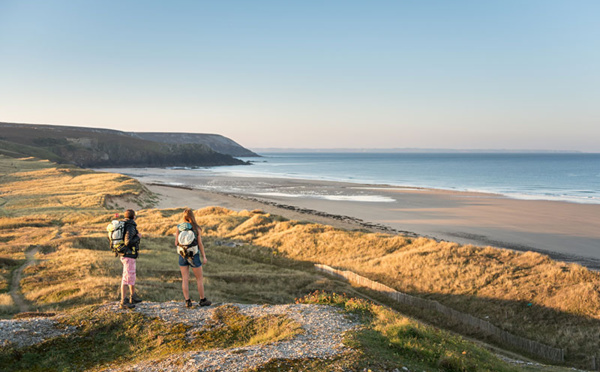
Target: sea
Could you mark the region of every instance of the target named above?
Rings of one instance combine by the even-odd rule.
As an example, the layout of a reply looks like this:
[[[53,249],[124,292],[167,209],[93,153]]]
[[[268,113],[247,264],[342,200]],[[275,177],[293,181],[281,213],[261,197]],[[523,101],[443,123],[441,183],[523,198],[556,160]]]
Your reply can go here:
[[[259,158],[241,158],[252,163],[250,166],[231,166],[210,168],[210,172],[231,176],[299,179],[337,181],[361,184],[382,185],[462,191],[492,193],[519,199],[546,200],[600,204],[600,154],[596,153],[367,153],[363,152],[349,153],[317,152],[299,153],[263,152]]]

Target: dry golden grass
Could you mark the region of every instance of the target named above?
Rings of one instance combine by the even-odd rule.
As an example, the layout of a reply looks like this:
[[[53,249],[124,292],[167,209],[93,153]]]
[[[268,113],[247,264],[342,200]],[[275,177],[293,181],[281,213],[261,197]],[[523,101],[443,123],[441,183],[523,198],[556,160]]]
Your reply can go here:
[[[0,220],[0,256],[13,261],[15,265],[0,270],[0,292],[8,289],[11,270],[25,262],[25,252],[34,247],[40,250],[36,264],[25,269],[20,285],[27,301],[38,310],[58,310],[117,299],[122,269],[121,262],[110,253],[106,236],[106,225],[119,210],[108,210],[104,204],[112,205],[115,195],[128,198],[143,195],[145,191],[137,181],[119,175],[93,172],[74,168],[61,168],[49,162],[0,158],[0,167],[11,170],[1,179],[3,194],[3,216]],[[207,293],[213,301],[264,303],[287,303],[316,289],[333,289],[334,285],[314,272],[306,272],[307,266],[283,259],[273,259],[271,251],[247,245],[243,255],[232,254],[232,249],[206,238],[210,261],[205,270],[205,285]],[[167,210],[142,210],[138,212],[138,220],[143,236],[141,258],[138,262],[138,291],[149,300],[162,301],[182,299],[180,274],[172,235],[184,209]],[[192,298],[198,297],[193,279],[190,283]]]
[[[145,192],[139,183],[129,178],[116,174],[100,173],[68,166],[59,166],[48,161],[32,159],[14,159],[0,156],[0,294],[8,291],[13,270],[25,262],[25,251],[36,246],[43,253],[55,250],[60,244],[62,238],[98,232],[98,227],[92,224],[110,219],[111,212],[105,208],[105,199],[110,195],[140,195]],[[75,290],[67,287],[58,289],[50,285],[42,279],[39,286],[33,287],[25,296],[27,300],[44,302],[53,297],[76,300],[77,295]],[[62,279],[71,278],[73,272],[81,271],[75,266],[63,265],[65,269],[61,271]],[[4,307],[4,314],[17,311],[16,307]],[[93,298],[85,301],[93,302]],[[77,260],[82,257],[72,257]]]
[[[7,158],[0,155],[0,169],[3,175],[0,179],[2,186],[0,197],[0,204],[3,216],[12,217],[13,223],[18,222],[18,217],[27,219],[33,216],[48,221],[50,216],[59,217],[64,216],[70,213],[95,212],[105,209],[105,204],[107,196],[132,195],[140,195],[146,191],[136,180],[117,174],[95,172],[68,166],[58,166],[47,161],[23,160]],[[45,218],[39,215],[47,215]]]
[[[405,292],[432,298],[466,312],[486,318],[510,331],[530,337],[536,334],[537,338],[567,348],[566,336],[579,339],[571,348],[580,348],[587,337],[595,336],[598,332],[598,319],[600,315],[600,275],[578,265],[556,262],[546,256],[531,252],[522,253],[506,250],[468,246],[422,238],[415,239],[392,235],[343,231],[328,226],[300,223],[293,221],[280,222],[271,216],[244,211],[239,213],[221,208],[211,207],[197,212],[198,221],[204,227],[204,235],[237,240],[272,249],[293,259],[322,263],[354,271]],[[155,234],[171,234],[179,209],[167,213],[155,211],[139,217],[140,224]],[[557,333],[556,320],[560,320],[562,332]],[[168,221],[167,228],[160,222],[164,219]]]
[[[55,250],[42,255],[38,263],[25,269],[21,286],[27,298],[38,310],[45,311],[77,307],[83,305],[117,300],[122,268],[120,261],[109,252],[106,237],[70,237],[56,240],[51,246]],[[332,289],[336,286],[310,270],[311,266],[280,258],[273,258],[271,254],[260,247],[244,246],[245,254],[237,255],[231,248],[219,245],[220,242],[207,238],[205,244],[210,259],[205,268],[205,287],[208,297],[216,302],[277,303],[288,303],[305,294],[317,289]],[[159,301],[182,300],[181,277],[177,262],[178,258],[171,237],[149,237],[144,237],[137,266],[138,282],[136,288],[146,300]],[[197,301],[195,281],[191,279],[190,290],[192,297]]]
[[[425,238],[409,238],[384,234],[344,231],[327,226],[289,221],[281,222],[269,215],[257,215],[245,211],[238,213],[218,208],[208,208],[197,212],[197,217],[207,236],[224,237],[271,249],[291,259],[321,263],[353,271],[405,292],[437,300],[459,310],[486,319],[511,332],[549,344],[567,349],[567,354],[573,356],[579,353],[591,353],[600,346],[600,275],[579,265],[557,262],[544,255],[531,252],[519,252],[436,241]]]
[[[17,311],[18,311],[18,309],[11,296],[7,293],[0,293],[0,314],[11,314]]]
[[[285,303],[318,289],[343,291],[348,288],[317,275],[310,263],[321,263],[353,271],[405,292],[434,299],[462,311],[476,315],[514,333],[566,349],[568,357],[593,353],[600,347],[600,275],[578,265],[556,262],[544,255],[462,245],[428,239],[339,230],[329,226],[289,221],[257,211],[235,212],[216,206],[195,212],[202,229],[209,262],[205,269],[205,285],[208,297],[215,301]],[[6,296],[11,270],[25,259],[24,251],[33,246],[41,250],[36,264],[26,269],[21,284],[26,299],[38,310],[56,310],[117,299],[122,264],[108,251],[105,228],[115,212],[104,205],[109,195],[142,195],[145,191],[137,182],[126,177],[71,168],[62,168],[48,162],[0,158],[1,179],[0,256],[14,263],[0,267],[0,295]],[[184,209],[163,210],[145,209],[138,212],[139,229],[144,235],[138,269],[138,290],[147,300],[160,301],[181,299],[180,276],[172,235]],[[8,302],[3,308],[6,315],[15,310]],[[190,292],[197,296],[193,279]]]

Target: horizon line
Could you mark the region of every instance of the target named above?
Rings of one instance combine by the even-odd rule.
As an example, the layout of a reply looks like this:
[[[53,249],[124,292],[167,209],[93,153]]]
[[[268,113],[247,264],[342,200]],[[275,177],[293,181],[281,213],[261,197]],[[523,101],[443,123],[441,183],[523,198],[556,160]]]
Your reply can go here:
[[[499,149],[490,148],[486,149],[472,149],[450,148],[373,148],[346,147],[334,148],[288,147],[248,147],[251,151],[258,152],[334,152],[371,152],[375,153],[380,152],[438,152],[436,153],[451,152],[480,153],[488,152],[489,153],[577,153],[596,154],[600,152],[577,150],[534,149],[507,149],[503,148]]]

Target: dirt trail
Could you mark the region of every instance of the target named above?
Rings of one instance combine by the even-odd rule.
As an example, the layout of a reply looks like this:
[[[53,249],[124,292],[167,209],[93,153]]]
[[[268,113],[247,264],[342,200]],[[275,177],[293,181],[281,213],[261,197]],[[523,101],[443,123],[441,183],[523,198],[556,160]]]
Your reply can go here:
[[[30,311],[29,306],[23,296],[20,290],[20,283],[23,271],[27,267],[31,265],[35,262],[35,256],[39,251],[37,247],[35,247],[26,251],[26,262],[14,272],[11,285],[10,294],[14,302],[18,307],[20,312],[26,312]]]

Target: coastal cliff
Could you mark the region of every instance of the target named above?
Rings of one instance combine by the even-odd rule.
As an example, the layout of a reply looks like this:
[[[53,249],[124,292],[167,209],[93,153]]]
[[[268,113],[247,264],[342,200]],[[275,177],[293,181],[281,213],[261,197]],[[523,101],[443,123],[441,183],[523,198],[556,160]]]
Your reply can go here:
[[[155,132],[130,132],[126,134],[145,140],[169,144],[198,144],[205,145],[217,152],[237,157],[258,157],[259,155],[243,147],[236,142],[224,136],[216,134],[196,133],[177,133]]]
[[[145,138],[144,134],[131,133],[114,130],[81,127],[29,124],[0,123],[0,153],[12,157],[36,157],[62,163],[68,163],[83,167],[142,167],[239,165],[247,163],[232,156],[251,156],[255,154],[223,136],[215,135],[206,135],[207,140],[202,143],[202,134],[188,134],[194,141],[164,141],[160,138],[172,138],[167,134],[154,133],[151,138]],[[218,149],[212,148],[210,144],[219,144]],[[187,136],[180,134],[179,138]]]

